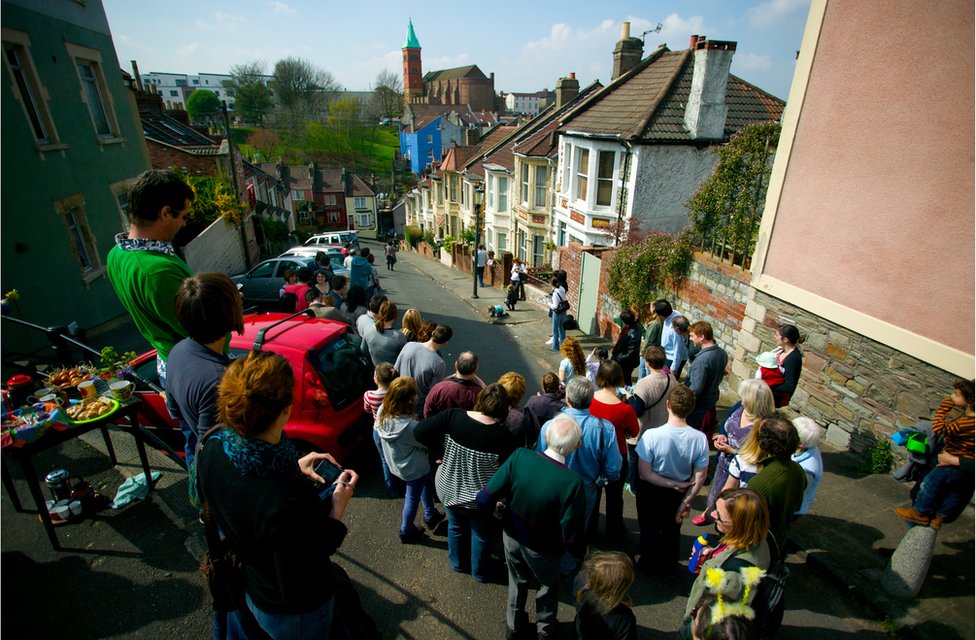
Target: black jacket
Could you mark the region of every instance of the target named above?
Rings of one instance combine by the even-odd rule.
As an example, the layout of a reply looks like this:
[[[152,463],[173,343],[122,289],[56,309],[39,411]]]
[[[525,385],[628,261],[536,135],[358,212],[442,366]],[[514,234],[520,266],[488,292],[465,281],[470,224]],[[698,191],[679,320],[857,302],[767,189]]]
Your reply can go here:
[[[270,613],[293,614],[311,611],[325,604],[334,594],[334,580],[330,556],[339,548],[347,532],[345,524],[329,516],[330,503],[321,502],[312,483],[299,477],[242,475],[225,454],[221,442],[211,437],[198,456],[198,471],[201,490],[221,530],[245,564],[245,589],[259,609]]]

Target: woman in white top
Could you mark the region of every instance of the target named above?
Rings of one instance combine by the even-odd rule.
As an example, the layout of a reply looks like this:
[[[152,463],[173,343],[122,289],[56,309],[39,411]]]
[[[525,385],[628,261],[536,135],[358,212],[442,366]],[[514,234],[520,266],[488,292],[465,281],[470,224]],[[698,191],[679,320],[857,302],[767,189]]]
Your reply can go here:
[[[553,277],[551,281],[552,291],[548,304],[551,313],[552,321],[552,332],[553,336],[552,347],[552,351],[559,351],[561,342],[565,339],[565,329],[564,324],[568,309],[561,309],[561,303],[566,300],[566,290],[558,278]],[[581,375],[585,375],[585,367],[583,371],[577,372]]]
[[[526,301],[524,286],[525,277],[527,274],[527,269],[519,258],[515,258],[512,265],[511,274],[511,282],[515,287],[518,293],[518,297],[520,301]]]

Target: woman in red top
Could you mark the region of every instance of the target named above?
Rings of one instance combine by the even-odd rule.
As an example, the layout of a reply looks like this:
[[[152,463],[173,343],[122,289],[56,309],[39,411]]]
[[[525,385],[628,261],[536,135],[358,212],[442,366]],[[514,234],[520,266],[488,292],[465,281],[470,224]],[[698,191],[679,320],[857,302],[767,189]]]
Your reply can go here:
[[[625,381],[621,364],[608,358],[602,362],[597,370],[596,381],[598,387],[588,411],[594,416],[611,422],[614,426],[616,434],[616,443],[623,458],[622,468],[618,480],[610,481],[606,488],[606,530],[608,538],[623,538],[626,533],[623,522],[623,486],[627,476],[627,460],[626,437],[637,437],[639,430],[638,418],[632,407],[617,397],[617,388],[624,386]],[[599,517],[599,493],[597,499],[588,531],[597,531],[595,520]],[[611,442],[604,445],[610,446]]]

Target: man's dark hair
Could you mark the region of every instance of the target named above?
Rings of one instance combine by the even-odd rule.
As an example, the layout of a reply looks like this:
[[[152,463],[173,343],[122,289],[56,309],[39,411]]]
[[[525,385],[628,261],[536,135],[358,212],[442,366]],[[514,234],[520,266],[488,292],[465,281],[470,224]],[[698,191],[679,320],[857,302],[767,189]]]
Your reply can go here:
[[[970,408],[974,408],[974,387],[976,384],[973,380],[958,380],[953,386],[953,388],[959,391],[962,395],[965,401]]]
[[[455,363],[455,367],[460,375],[471,375],[477,372],[478,364],[478,358],[476,354],[470,351],[460,353]]]
[[[666,360],[666,353],[662,347],[652,345],[645,348],[643,352],[643,357],[648,366],[653,369],[658,370],[662,369]]]
[[[683,334],[687,334],[689,330],[689,321],[683,316],[676,316],[672,322],[672,326]]]
[[[661,317],[666,318],[670,316],[673,313],[673,309],[670,303],[666,300],[662,299],[658,299],[652,304],[655,314]]]
[[[775,412],[760,419],[754,428],[758,428],[757,439],[760,448],[766,456],[784,458],[793,454],[799,446],[800,442],[798,432],[792,423],[780,412]]]
[[[441,345],[447,344],[453,336],[453,332],[450,326],[438,324],[433,332],[431,338],[436,344]]]
[[[174,306],[176,315],[191,339],[202,344],[211,343],[225,336],[232,331],[243,333],[243,307],[241,298],[236,285],[229,277],[221,273],[201,273],[187,278],[182,282],[175,295]]]
[[[312,280],[314,284],[313,277],[313,270],[307,266],[299,267],[297,274],[299,282],[307,284]]]
[[[347,277],[342,275],[334,276],[331,284],[333,289],[338,291],[343,289],[347,283]]]
[[[679,383],[670,393],[668,397],[668,402],[672,413],[679,418],[687,418],[691,413],[694,408],[696,401],[696,397],[693,391],[689,388]]]
[[[622,322],[626,325],[632,325],[636,323],[637,319],[634,313],[629,310],[625,310],[620,313],[620,318]]]
[[[388,300],[387,296],[380,294],[375,294],[370,300],[368,306],[369,311],[374,314],[374,315],[378,313],[380,308],[384,302]]]
[[[365,248],[362,248],[359,255],[363,258],[367,258],[370,254],[370,249],[367,247],[363,247]]]
[[[142,174],[129,194],[129,204],[128,213],[130,222],[137,225],[153,223],[160,218],[160,212],[164,206],[169,206],[174,215],[182,211],[188,198],[191,202],[196,198],[193,190],[176,172],[169,170],[151,170]]]

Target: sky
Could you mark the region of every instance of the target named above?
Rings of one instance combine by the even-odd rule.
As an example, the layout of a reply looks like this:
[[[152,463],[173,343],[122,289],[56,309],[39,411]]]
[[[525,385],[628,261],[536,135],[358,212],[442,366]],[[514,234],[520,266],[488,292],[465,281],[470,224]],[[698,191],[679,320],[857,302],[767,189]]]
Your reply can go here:
[[[645,34],[645,56],[663,43],[673,50],[686,49],[692,34],[738,42],[731,72],[779,98],[787,99],[809,7],[809,0],[625,0],[507,3],[473,13],[474,3],[407,3],[382,0],[361,3],[313,0],[171,0],[163,5],[135,0],[103,0],[121,66],[129,70],[129,60],[137,60],[140,72],[226,73],[236,64],[261,60],[270,74],[276,61],[289,56],[303,58],[331,73],[348,90],[370,90],[378,73],[386,69],[402,75],[401,50],[410,18],[422,48],[423,72],[475,64],[486,74],[495,73],[495,91],[530,92],[554,88],[557,79],[574,71],[583,86],[598,78],[605,85],[610,79],[613,46],[620,38],[622,21],[630,21],[632,37],[661,25],[660,31]]]

